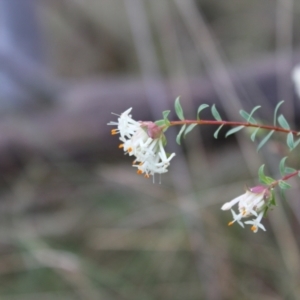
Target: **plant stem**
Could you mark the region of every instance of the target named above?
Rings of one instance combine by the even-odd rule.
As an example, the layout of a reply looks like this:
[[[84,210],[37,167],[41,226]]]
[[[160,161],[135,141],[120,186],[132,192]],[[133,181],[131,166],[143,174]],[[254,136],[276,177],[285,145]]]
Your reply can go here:
[[[273,130],[279,132],[288,133],[292,133],[293,135],[297,135],[300,133],[299,132],[295,130],[285,129],[280,127],[269,125],[256,124],[247,122],[223,121],[225,120],[220,121],[212,120],[181,120],[179,121],[170,121],[170,126],[182,125],[186,124],[187,125],[191,124],[206,125],[222,125],[235,127],[240,126],[250,127],[255,128],[259,128],[267,130]]]
[[[273,188],[278,185],[280,181],[285,181],[295,176],[297,176],[300,171],[300,170],[297,170],[293,172],[284,176],[280,179],[275,181],[271,184],[270,185],[269,187],[270,189]]]

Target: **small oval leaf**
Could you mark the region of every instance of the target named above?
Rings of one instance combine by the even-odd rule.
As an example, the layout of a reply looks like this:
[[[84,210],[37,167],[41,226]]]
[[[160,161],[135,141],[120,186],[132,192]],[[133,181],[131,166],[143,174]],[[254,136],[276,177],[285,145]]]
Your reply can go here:
[[[286,174],[290,174],[296,172],[297,170],[293,168],[289,167],[285,167],[284,172]]]
[[[283,115],[282,114],[278,117],[278,121],[282,128],[287,129],[285,130],[290,130],[290,127],[287,121]]]
[[[211,108],[211,110],[212,114],[217,121],[222,121],[222,119],[218,111],[215,106],[215,103]]]
[[[200,120],[200,116],[199,115],[201,111],[210,106],[207,104],[201,104],[198,109],[197,112],[197,120]]]
[[[214,133],[214,138],[217,139],[218,137],[219,132],[224,125],[223,123],[222,125],[220,125],[216,131]]]
[[[162,112],[164,120],[165,119],[167,119],[169,114],[170,114],[170,110],[167,110]]]
[[[291,152],[295,147],[294,142],[294,138],[292,132],[290,132],[289,134],[288,132],[287,139],[287,145],[289,148]]]
[[[154,122],[157,126],[162,126],[166,125],[166,124],[165,120],[158,120]]]
[[[260,128],[259,126],[258,129],[257,127],[251,135],[251,137],[250,137],[253,142],[255,141],[256,134],[257,134]]]
[[[257,124],[256,120],[249,114],[245,111],[244,110],[240,110],[239,114],[240,112],[240,114],[248,123]]]
[[[280,188],[285,190],[286,189],[292,188],[291,187],[291,185],[286,182],[282,180],[279,181],[279,186]]]
[[[184,133],[184,139],[188,133],[192,131],[197,124],[190,124],[186,129]]]
[[[186,124],[184,124],[181,128],[176,138],[177,145],[178,143],[180,146],[181,142],[181,136],[184,131],[186,127]]]
[[[279,107],[285,102],[283,100],[279,102],[276,106],[274,112],[274,126],[276,126],[277,114]]]
[[[229,137],[228,136],[233,134],[239,131],[245,127],[246,126],[242,125],[231,129],[226,133],[225,137]]]
[[[257,151],[259,151],[270,138],[275,131],[276,130],[273,130],[269,132],[267,136],[265,136],[265,137],[259,144],[257,148]]]
[[[253,115],[255,111],[259,109],[260,108],[262,107],[259,105],[257,106],[255,106],[250,113],[250,115],[248,121],[249,122]],[[254,124],[256,124],[256,120],[253,118],[255,122]]]
[[[298,139],[298,140],[294,142],[294,148],[295,148],[299,145],[300,141],[300,139]]]
[[[279,165],[279,170],[282,177],[285,175],[285,162],[287,158],[288,157],[283,157],[280,162]]]
[[[176,98],[174,108],[175,106],[175,111],[177,115],[180,120],[184,120],[183,110],[180,103],[180,96]]]

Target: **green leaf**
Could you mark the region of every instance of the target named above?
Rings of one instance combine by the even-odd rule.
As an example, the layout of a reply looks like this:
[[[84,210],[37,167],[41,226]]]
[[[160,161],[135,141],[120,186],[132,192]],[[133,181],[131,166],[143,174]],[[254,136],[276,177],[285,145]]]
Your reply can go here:
[[[249,115],[251,114],[249,114],[245,111],[244,110],[240,110],[240,112],[239,112],[242,117],[248,122],[255,124],[257,123],[255,119],[254,118]]]
[[[184,135],[184,139],[188,133],[192,131],[192,129],[198,124],[190,124],[186,129]]]
[[[257,151],[259,151],[270,138],[274,132],[274,130],[273,130],[269,132],[267,136],[265,136],[265,137],[259,144],[257,148]]]
[[[184,117],[182,108],[180,102],[180,96],[176,98],[175,103],[175,111],[177,115],[180,120],[184,120]]]
[[[271,190],[271,198],[269,202],[269,206],[275,206],[278,204],[276,202],[274,190]]]
[[[291,187],[291,185],[286,182],[282,180],[279,181],[279,186],[280,188],[285,190],[286,189],[292,188]]]
[[[285,162],[287,158],[288,157],[283,157],[280,162],[279,165],[279,170],[282,177],[285,175]]]
[[[231,129],[226,133],[225,137],[229,137],[228,136],[233,134],[239,131],[245,127],[245,126],[242,125]]]
[[[200,116],[199,115],[201,111],[210,106],[207,104],[201,104],[198,109],[197,112],[197,120],[200,120]]]
[[[299,145],[300,141],[300,139],[298,139],[298,140],[294,142],[294,148],[295,148]]]
[[[296,172],[296,169],[288,167],[285,167],[284,172],[286,174],[290,174]]]
[[[250,114],[249,114],[245,111],[244,110],[240,110],[240,114],[248,123],[257,124],[257,122],[252,116],[256,110],[260,108],[262,106],[257,106],[253,108]]]
[[[186,127],[186,124],[184,124],[181,128],[176,138],[177,145],[178,143],[180,146],[181,142],[181,136],[183,133]]]
[[[164,119],[160,120],[158,120],[154,122],[157,126],[162,126],[166,125],[166,123]]]
[[[161,138],[162,138],[162,143],[164,147],[167,145],[167,140],[164,134],[163,134]]]
[[[290,127],[287,121],[283,115],[282,114],[278,117],[278,121],[282,128],[287,129],[285,130],[290,130]]]
[[[265,183],[266,179],[266,177],[264,173],[264,167],[265,165],[264,164],[259,168],[258,173],[259,180],[261,183]]]
[[[273,190],[271,190],[271,194],[270,199],[269,199],[264,211],[264,216],[265,218],[268,211],[272,206],[276,206],[276,202],[275,195]]]
[[[168,119],[168,115],[170,114],[170,110],[167,110],[162,112],[163,116],[163,117],[165,120]]]
[[[217,139],[218,137],[219,132],[224,125],[223,123],[222,125],[220,125],[216,131],[214,133],[214,138]]]
[[[249,119],[248,122],[252,119],[253,119],[252,116],[257,109],[258,111],[258,109],[262,107],[260,106],[255,106],[250,113]],[[255,122],[253,123],[256,124],[256,120],[254,119]]]
[[[285,101],[280,101],[276,106],[274,112],[274,126],[276,126],[277,114],[279,108],[284,102]]]
[[[266,165],[262,165],[259,169],[258,171],[259,181],[264,184],[267,185],[269,185],[275,181],[276,180],[272,178],[265,175],[264,172],[264,166]]]
[[[258,129],[257,127],[251,135],[251,139],[254,143],[256,135],[260,128],[258,126]]]
[[[215,103],[211,108],[211,110],[212,114],[217,121],[222,121],[222,119],[220,115],[215,106]]]
[[[287,136],[287,145],[289,148],[291,152],[293,150],[295,146],[294,145],[294,140],[293,133],[291,132],[289,132]]]

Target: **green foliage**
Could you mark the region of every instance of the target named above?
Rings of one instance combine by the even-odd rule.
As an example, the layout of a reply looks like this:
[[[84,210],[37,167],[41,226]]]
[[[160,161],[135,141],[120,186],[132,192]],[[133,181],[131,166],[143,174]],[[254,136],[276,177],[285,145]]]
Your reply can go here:
[[[273,120],[274,126],[276,126],[277,114],[279,108],[284,102],[285,101],[280,101],[276,106],[274,112],[274,122]]]
[[[295,147],[293,133],[291,132],[289,132],[287,136],[287,145],[289,148],[291,152],[294,148]]]
[[[295,148],[299,145],[300,141],[300,139],[299,139],[295,142],[294,143],[294,148]]]
[[[251,135],[251,137],[250,137],[253,142],[255,141],[256,134],[257,134],[260,128],[259,127],[255,129]]]
[[[163,134],[161,137],[163,146],[165,147],[167,144],[167,139],[165,135]]]
[[[211,111],[214,118],[218,121],[222,121],[222,119],[218,111],[215,106],[215,104],[211,107]]]
[[[190,124],[186,129],[184,133],[184,138],[185,138],[187,134],[193,130],[196,125],[197,127],[197,124]]]
[[[165,132],[170,125],[170,122],[168,118],[169,114],[170,114],[170,110],[167,110],[162,112],[163,118],[163,119],[155,121],[154,123],[158,126],[165,127],[164,130]]]
[[[285,164],[287,157],[283,157],[280,162],[279,167],[280,173],[282,177],[288,174],[290,174],[296,172],[297,170],[293,168],[287,167],[286,168]],[[280,187],[280,184],[279,185]]]
[[[285,162],[287,158],[288,157],[283,157],[280,162],[279,165],[279,170],[282,177],[286,174],[285,171]]]
[[[242,126],[238,126],[231,129],[226,133],[225,137],[229,137],[228,136],[233,134],[239,131],[245,127],[244,125],[240,125]]]
[[[199,115],[201,111],[210,106],[207,104],[201,104],[198,109],[197,112],[197,120],[200,120],[200,115]]]
[[[286,174],[290,174],[296,172],[297,170],[293,168],[289,167],[285,167],[284,172]]]
[[[264,213],[264,217],[266,217],[268,211],[272,206],[276,206],[277,205],[276,202],[274,190],[269,191],[271,192],[271,195],[269,200],[265,208]]]
[[[262,140],[259,144],[257,148],[257,151],[259,151],[265,144],[270,138],[274,132],[274,130],[272,130],[272,132],[271,130],[263,140],[262,138]]]
[[[181,128],[176,138],[177,145],[178,143],[180,146],[181,142],[181,137],[186,127],[186,124],[184,124]]]
[[[278,185],[279,185],[280,188],[284,190],[287,189],[291,188],[291,185],[286,182],[287,181],[280,180]]]
[[[163,111],[162,115],[163,113],[163,118],[165,122],[166,126],[168,123],[168,127],[170,125],[170,121],[168,119],[168,115],[170,114],[170,110],[165,110],[167,111]]]
[[[263,165],[259,168],[258,173],[259,181],[264,184],[267,185],[269,185],[276,181],[276,180],[272,178],[265,175],[264,172],[264,166],[266,165]]]
[[[154,122],[157,126],[164,126],[166,123],[164,119],[160,119],[162,120],[158,120]]]
[[[278,117],[278,121],[281,127],[287,130],[290,130],[290,127],[287,121],[283,115],[282,114]]]
[[[246,111],[242,110],[240,110],[240,115],[249,123],[253,124],[257,124],[257,122],[252,116],[256,110],[257,110],[262,106],[258,106],[254,107],[250,113],[249,115]]]
[[[216,131],[214,133],[214,138],[217,139],[218,137],[219,132],[224,125],[223,123],[222,125],[220,125]]]
[[[180,103],[180,96],[176,98],[175,103],[175,111],[177,115],[180,120],[184,120],[183,110]]]

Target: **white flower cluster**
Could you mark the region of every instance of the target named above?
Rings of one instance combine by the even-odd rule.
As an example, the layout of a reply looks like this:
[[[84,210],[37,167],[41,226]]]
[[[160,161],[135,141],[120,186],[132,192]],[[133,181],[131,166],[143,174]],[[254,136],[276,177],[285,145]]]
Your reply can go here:
[[[133,120],[130,114],[132,108],[129,108],[118,117],[118,122],[111,122],[107,124],[117,126],[117,128],[111,131],[112,135],[120,134],[120,139],[122,143],[118,146],[123,149],[125,153],[131,156],[135,156],[135,159],[133,163],[133,167],[137,167],[137,174],[143,174],[148,178],[156,173],[164,173],[168,171],[167,168],[170,164],[170,160],[175,156],[175,152],[168,156],[164,149],[164,136],[161,128],[156,125],[152,122],[140,122]]]
[[[244,194],[224,204],[221,208],[223,210],[227,210],[231,209],[233,217],[233,221],[229,222],[229,226],[236,222],[241,226],[244,227],[244,224],[252,225],[250,229],[254,232],[257,232],[259,228],[265,231],[265,227],[261,223],[262,218],[264,214],[264,210],[266,206],[266,202],[270,197],[270,192],[266,187],[262,186],[257,186],[246,190]],[[248,221],[243,223],[241,219],[249,217],[251,216],[255,216],[255,219]],[[237,213],[231,208],[236,204],[238,204],[239,213]]]

